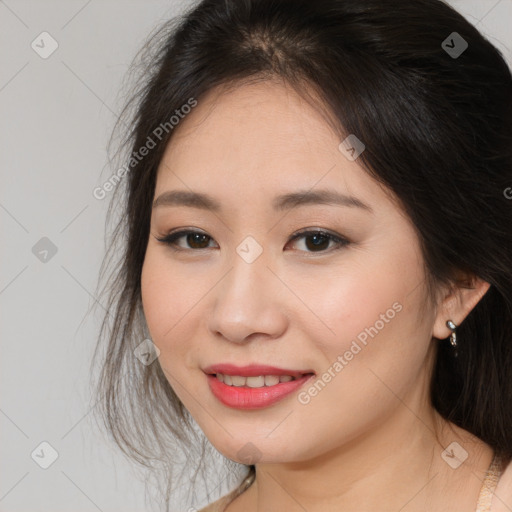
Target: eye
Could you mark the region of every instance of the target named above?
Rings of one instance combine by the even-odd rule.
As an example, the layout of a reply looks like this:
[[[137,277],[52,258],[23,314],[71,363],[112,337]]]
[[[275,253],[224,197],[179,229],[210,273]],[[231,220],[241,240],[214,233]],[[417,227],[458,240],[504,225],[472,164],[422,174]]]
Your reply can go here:
[[[292,242],[299,239],[303,238],[305,247],[307,248],[307,252],[330,252],[325,250],[332,242],[334,246],[334,250],[340,249],[349,244],[350,242],[345,238],[327,231],[321,230],[313,230],[304,230],[293,235],[290,241]]]
[[[181,230],[174,233],[171,233],[166,236],[161,238],[157,238],[158,241],[170,246],[174,250],[201,249],[208,248],[208,241],[213,240],[209,235],[198,231],[190,230]],[[186,243],[190,245],[187,247],[180,246],[177,242],[180,238],[185,238]]]
[[[303,238],[305,241],[306,252],[330,252],[326,250],[332,242],[334,246],[334,250],[342,248],[350,243],[346,238],[334,234],[327,231],[318,230],[304,230],[293,235],[290,242]],[[210,236],[205,233],[193,230],[181,230],[157,239],[158,241],[167,245],[174,250],[192,250],[207,249],[209,246],[209,242],[214,240]],[[189,247],[184,247],[177,242],[182,238]],[[308,239],[312,243],[307,243]]]

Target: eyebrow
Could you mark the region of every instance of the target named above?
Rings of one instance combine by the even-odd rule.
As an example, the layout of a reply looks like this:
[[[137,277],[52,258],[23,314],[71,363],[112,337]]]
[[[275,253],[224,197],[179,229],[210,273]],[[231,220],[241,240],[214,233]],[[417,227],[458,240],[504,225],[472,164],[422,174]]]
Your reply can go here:
[[[323,189],[321,190],[307,190],[284,194],[276,197],[272,202],[273,209],[276,211],[284,211],[300,207],[305,205],[320,204],[351,207],[359,208],[367,211],[373,214],[373,209],[367,204],[355,197],[330,190]],[[181,190],[174,190],[162,193],[153,203],[153,209],[162,206],[184,206],[206,210],[214,212],[221,212],[222,208],[221,203],[211,196],[207,194]]]

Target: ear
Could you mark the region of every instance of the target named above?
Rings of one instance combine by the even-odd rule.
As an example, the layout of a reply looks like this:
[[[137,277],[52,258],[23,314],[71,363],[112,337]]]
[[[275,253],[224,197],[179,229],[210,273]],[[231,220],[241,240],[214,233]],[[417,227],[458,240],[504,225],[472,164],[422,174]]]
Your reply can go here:
[[[490,287],[489,283],[473,275],[469,277],[466,273],[462,278],[457,279],[456,283],[447,290],[443,290],[438,306],[434,323],[433,328],[432,336],[439,339],[446,339],[452,332],[446,325],[447,320],[452,320],[458,326],[462,323],[467,316],[485,294]]]

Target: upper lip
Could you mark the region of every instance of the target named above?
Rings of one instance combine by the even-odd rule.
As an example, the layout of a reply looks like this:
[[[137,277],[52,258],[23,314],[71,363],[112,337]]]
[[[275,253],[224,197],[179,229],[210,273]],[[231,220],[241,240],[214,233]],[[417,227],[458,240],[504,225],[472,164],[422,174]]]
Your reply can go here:
[[[312,370],[296,370],[280,368],[267,365],[253,364],[242,366],[226,363],[222,363],[209,366],[204,368],[203,371],[208,374],[214,374],[218,373],[237,376],[243,376],[247,377],[254,376],[277,375],[277,376],[288,375],[295,377],[301,377],[302,375],[314,373]]]

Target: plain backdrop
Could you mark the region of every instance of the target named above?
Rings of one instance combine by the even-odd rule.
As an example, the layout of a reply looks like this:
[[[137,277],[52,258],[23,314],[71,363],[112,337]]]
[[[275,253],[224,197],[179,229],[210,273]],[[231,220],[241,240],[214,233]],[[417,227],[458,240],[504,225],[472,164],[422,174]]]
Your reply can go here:
[[[85,314],[95,298],[93,294],[104,249],[104,224],[107,201],[94,198],[92,191],[115,170],[105,170],[107,141],[124,101],[118,95],[129,64],[153,27],[191,5],[187,1],[53,0],[0,0],[0,38],[1,58],[0,87],[1,129],[0,161],[1,165],[0,218],[2,231],[0,287],[1,334],[0,409],[0,512],[118,512],[141,512],[149,509],[140,475],[97,430],[90,420],[89,364],[101,319]],[[512,66],[512,0],[454,0],[449,2],[477,26],[502,52]],[[200,507],[229,490],[221,485],[210,496],[197,496],[194,502],[176,502],[172,510],[185,511]],[[53,462],[47,469],[40,467]]]

